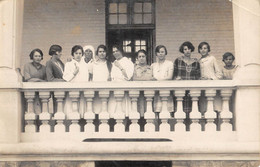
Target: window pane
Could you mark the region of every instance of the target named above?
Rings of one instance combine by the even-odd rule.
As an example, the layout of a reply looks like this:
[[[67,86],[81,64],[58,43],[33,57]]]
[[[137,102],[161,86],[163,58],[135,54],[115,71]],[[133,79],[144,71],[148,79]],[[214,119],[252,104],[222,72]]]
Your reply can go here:
[[[137,13],[142,13],[142,3],[135,3],[134,6],[134,12]]]
[[[132,47],[128,46],[127,45],[125,53],[126,52],[128,53],[131,52],[131,48]]]
[[[110,3],[109,6],[109,13],[117,13],[117,3]]]
[[[113,14],[109,15],[109,24],[117,24],[117,15],[113,15],[115,14],[111,15]]]
[[[120,14],[119,17],[119,24],[127,24],[127,15],[125,14]]]
[[[119,13],[127,13],[127,4],[125,3],[119,3]]]
[[[141,40],[141,45],[146,45],[146,41],[145,40]]]
[[[140,45],[140,40],[135,40],[135,45]]]
[[[144,14],[144,22],[145,24],[149,24],[152,23],[151,14]]]
[[[142,22],[142,14],[135,14],[134,17],[134,24],[141,24]]]
[[[140,48],[146,51],[146,46],[143,46]]]
[[[152,11],[152,7],[151,3],[144,3],[143,12],[146,13],[151,13]]]
[[[135,52],[137,52],[141,49],[140,46],[135,46]]]

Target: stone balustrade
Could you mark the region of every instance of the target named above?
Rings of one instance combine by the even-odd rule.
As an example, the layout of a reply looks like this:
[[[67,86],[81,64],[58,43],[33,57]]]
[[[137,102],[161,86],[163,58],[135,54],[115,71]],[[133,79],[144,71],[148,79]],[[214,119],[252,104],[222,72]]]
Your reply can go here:
[[[105,134],[114,137],[129,133],[134,134],[137,139],[139,135],[162,133],[167,134],[188,132],[214,132],[225,131],[230,132],[235,131],[234,118],[235,112],[233,108],[235,89],[231,81],[164,81],[132,82],[118,82],[60,83],[23,83],[23,87],[21,91],[25,104],[22,103],[24,110],[22,134],[27,135],[40,133],[48,134],[73,133],[84,133],[85,137],[90,137],[98,134],[102,137]]]

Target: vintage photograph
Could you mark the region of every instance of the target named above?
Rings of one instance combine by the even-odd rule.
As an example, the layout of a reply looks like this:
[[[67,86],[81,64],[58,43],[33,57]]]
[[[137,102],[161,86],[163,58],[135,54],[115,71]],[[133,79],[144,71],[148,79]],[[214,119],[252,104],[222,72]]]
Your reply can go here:
[[[0,0],[0,157],[0,167],[259,167],[260,135],[260,20],[260,0],[89,0]]]

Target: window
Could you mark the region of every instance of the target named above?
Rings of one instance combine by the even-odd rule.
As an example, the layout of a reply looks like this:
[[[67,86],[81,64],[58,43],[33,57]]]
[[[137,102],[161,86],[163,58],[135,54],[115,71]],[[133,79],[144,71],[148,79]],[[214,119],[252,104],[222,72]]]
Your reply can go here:
[[[108,23],[111,25],[119,25],[130,24],[134,25],[143,24],[153,24],[154,22],[154,0],[107,0],[108,4],[107,8],[108,8],[107,12],[108,18]]]

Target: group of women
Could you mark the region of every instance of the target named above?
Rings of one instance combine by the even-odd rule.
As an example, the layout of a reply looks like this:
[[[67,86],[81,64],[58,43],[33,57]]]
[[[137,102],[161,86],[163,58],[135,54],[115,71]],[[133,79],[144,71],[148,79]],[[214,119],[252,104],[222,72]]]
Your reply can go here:
[[[232,79],[232,76],[237,67],[232,64],[235,58],[232,53],[227,52],[223,56],[223,61],[225,65],[222,69],[218,66],[216,58],[209,54],[210,50],[210,45],[206,42],[201,42],[198,47],[198,51],[201,55],[200,60],[190,57],[195,48],[191,42],[187,41],[180,46],[179,50],[183,55],[179,57],[173,62],[166,60],[167,50],[165,46],[160,45],[155,48],[156,58],[157,56],[157,62],[153,63],[151,66],[147,64],[147,54],[145,50],[139,50],[137,53],[136,63],[135,64],[129,59],[125,57],[122,49],[116,45],[112,47],[112,51],[115,61],[111,62],[108,60],[107,49],[105,45],[98,45],[96,52],[93,47],[89,45],[84,47],[77,45],[73,46],[71,52],[72,58],[64,65],[60,58],[62,55],[62,47],[58,45],[52,45],[49,50],[49,54],[52,58],[46,63],[46,67],[40,63],[43,58],[43,52],[39,49],[34,49],[29,55],[32,62],[28,63],[24,66],[24,80],[28,82],[35,82],[50,81],[58,82],[62,81],[73,82],[106,81],[155,80],[207,80],[228,79]]]

